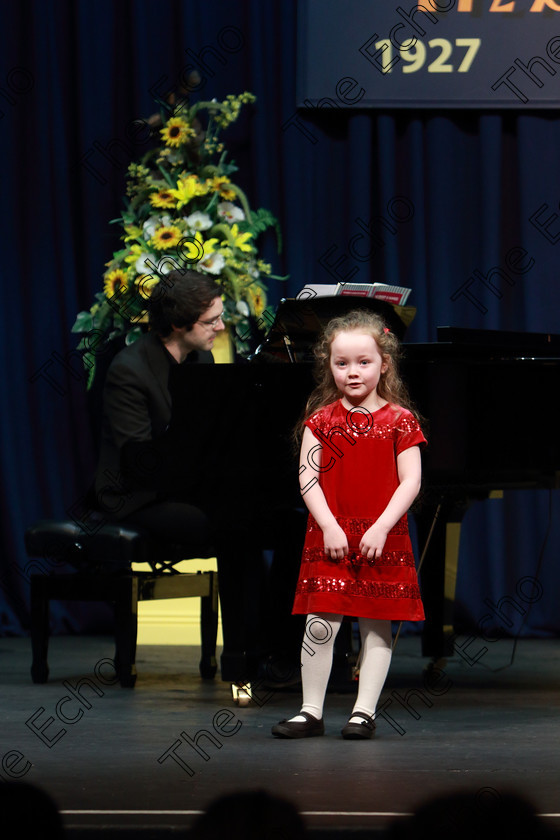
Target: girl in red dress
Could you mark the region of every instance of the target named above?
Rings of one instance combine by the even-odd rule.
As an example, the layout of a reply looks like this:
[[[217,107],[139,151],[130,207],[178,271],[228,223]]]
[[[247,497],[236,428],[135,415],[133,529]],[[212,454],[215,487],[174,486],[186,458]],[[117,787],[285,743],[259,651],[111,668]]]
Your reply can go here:
[[[332,664],[334,642],[344,616],[358,617],[362,646],[358,694],[351,716],[342,731],[343,738],[370,738],[375,730],[375,708],[387,675],[391,657],[391,620],[423,620],[423,610],[408,530],[407,513],[421,486],[420,448],[426,441],[397,369],[399,342],[378,316],[366,310],[356,310],[329,323],[315,351],[319,367],[319,383],[306,404],[299,468],[301,492],[310,512],[293,612],[308,615],[302,650],[303,703],[300,714],[271,728],[277,737],[298,738],[324,734],[323,706]]]

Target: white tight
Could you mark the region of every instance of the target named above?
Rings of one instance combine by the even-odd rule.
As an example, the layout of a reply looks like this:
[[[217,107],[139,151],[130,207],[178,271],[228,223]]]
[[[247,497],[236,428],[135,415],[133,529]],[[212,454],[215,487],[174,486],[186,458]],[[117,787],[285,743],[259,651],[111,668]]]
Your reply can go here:
[[[308,615],[302,651],[302,672],[303,702],[301,711],[305,711],[317,718],[322,718],[325,695],[332,666],[334,643],[343,619],[341,615],[321,613]],[[352,712],[360,711],[368,715],[373,715],[387,675],[391,659],[391,622],[387,620],[359,618],[359,626],[362,645],[362,658],[360,667],[358,695]]]

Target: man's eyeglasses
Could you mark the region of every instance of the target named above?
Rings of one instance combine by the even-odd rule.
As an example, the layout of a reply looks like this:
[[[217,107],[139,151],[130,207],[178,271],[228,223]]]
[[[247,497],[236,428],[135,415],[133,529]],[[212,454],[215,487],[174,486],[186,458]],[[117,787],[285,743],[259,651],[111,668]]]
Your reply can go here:
[[[222,320],[223,314],[223,310],[218,317],[210,320],[198,320],[197,322],[209,327],[213,328]]]

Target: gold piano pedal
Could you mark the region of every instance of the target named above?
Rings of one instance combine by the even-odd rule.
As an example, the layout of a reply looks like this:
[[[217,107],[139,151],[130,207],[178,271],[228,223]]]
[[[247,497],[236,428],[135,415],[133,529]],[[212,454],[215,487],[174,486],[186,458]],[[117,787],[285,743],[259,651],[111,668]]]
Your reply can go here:
[[[252,700],[251,687],[250,683],[232,683],[231,686],[233,702],[240,707],[246,707],[250,704]]]

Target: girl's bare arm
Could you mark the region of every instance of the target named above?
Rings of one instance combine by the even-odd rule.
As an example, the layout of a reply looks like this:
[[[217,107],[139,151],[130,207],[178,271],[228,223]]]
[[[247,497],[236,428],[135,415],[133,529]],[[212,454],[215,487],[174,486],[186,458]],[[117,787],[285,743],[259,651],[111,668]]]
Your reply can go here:
[[[310,429],[306,427],[303,434],[300,456],[300,487],[304,501],[309,511],[323,532],[325,554],[333,559],[342,559],[348,552],[348,544],[346,536],[343,530],[338,524],[328,505],[318,480],[321,463],[321,449],[317,449],[318,443]],[[315,452],[311,451],[315,446]]]

